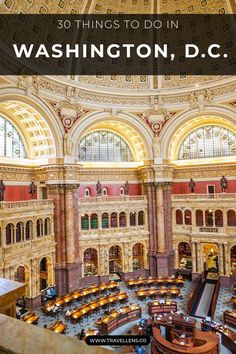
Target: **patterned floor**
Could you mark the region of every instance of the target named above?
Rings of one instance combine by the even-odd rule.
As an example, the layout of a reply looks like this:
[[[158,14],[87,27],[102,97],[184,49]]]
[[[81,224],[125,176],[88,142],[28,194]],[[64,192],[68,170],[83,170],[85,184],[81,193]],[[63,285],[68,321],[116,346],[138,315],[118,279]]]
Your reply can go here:
[[[96,329],[95,322],[98,318],[104,316],[104,310],[101,310],[100,313],[93,315],[88,318],[83,319],[82,323],[73,325],[67,320],[67,325],[66,336],[77,337],[78,333],[83,329],[87,330],[90,329]],[[219,294],[216,311],[216,315],[215,320],[222,322],[222,315],[224,311],[231,308],[229,301],[232,295],[232,291],[225,288],[221,288]],[[68,308],[73,309],[81,305],[84,301],[79,301],[64,308],[63,313],[55,317],[51,316],[47,316],[40,310],[35,311],[40,317],[38,324],[39,327],[43,327],[47,324],[47,327],[51,326],[57,319],[65,322],[64,317],[64,313]],[[147,304],[151,299],[142,300],[138,300],[136,295],[134,291],[126,288],[125,283],[119,283],[119,287],[121,291],[126,291],[129,297],[128,304],[138,304],[142,309],[143,318],[148,317],[147,310]],[[184,285],[181,289],[181,292],[180,296],[177,300],[178,306],[178,310],[181,311],[186,312],[186,308],[187,302],[194,288],[194,284],[192,282],[186,281]],[[130,323],[121,327],[112,333],[116,334],[122,334],[127,333],[130,327],[132,327],[135,322]],[[223,347],[221,353],[226,354],[231,353]],[[118,348],[109,348],[119,352],[121,350]],[[91,296],[90,299],[91,301],[96,299],[96,296]],[[146,353],[150,353],[150,348],[146,348]],[[120,305],[114,305],[114,308],[118,308]]]

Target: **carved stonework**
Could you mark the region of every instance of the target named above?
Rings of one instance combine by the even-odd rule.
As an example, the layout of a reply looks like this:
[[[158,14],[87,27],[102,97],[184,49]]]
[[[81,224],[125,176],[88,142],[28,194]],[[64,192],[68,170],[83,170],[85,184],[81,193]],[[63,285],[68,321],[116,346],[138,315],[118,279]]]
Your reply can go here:
[[[203,111],[204,111],[206,105],[212,103],[212,91],[209,89],[205,89],[207,90],[195,92],[190,93],[189,97],[189,101],[190,109],[197,107],[200,112]]]
[[[155,135],[155,136],[159,136],[160,133],[162,129],[167,122],[172,116],[173,113],[168,112],[165,108],[160,108],[153,105],[153,107],[142,113],[137,115],[145,122],[145,123],[149,125]]]
[[[85,114],[89,112],[89,110],[82,108],[82,106],[78,104],[74,104],[66,101],[56,102],[51,103],[54,109],[57,113],[59,117],[62,122],[64,129],[66,133],[70,130],[75,123],[77,121],[82,118]]]

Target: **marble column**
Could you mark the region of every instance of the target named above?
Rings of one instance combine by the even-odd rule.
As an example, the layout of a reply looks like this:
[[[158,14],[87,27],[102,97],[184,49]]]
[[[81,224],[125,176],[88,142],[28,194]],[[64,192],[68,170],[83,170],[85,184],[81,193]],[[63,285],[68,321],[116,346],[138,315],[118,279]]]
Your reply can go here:
[[[224,264],[223,249],[223,245],[221,242],[219,245],[219,255],[218,260],[219,272],[220,276],[223,276],[224,274]]]
[[[178,249],[178,245],[177,243],[174,247],[175,251],[175,269],[178,269],[179,267],[179,256]]]
[[[230,254],[228,244],[225,244],[224,247],[224,252],[225,268],[225,274],[228,278],[230,276],[231,270],[231,266],[230,262],[231,262],[230,258]]]
[[[200,273],[202,272],[201,257],[200,246],[200,242],[197,242],[196,247],[196,263],[197,263],[196,267],[196,271]]]
[[[78,218],[78,203],[79,203],[77,190],[79,185],[59,184],[49,186],[49,198],[54,200],[55,209],[54,210],[54,229],[56,245],[56,254],[55,277],[58,295],[61,295],[79,288],[79,281],[81,277],[81,262],[79,258],[79,241]]]
[[[149,229],[150,234],[149,239],[149,250],[148,255],[149,259],[150,275],[154,277],[157,275],[156,270],[156,256],[155,258],[156,252],[156,229],[155,204],[155,194],[154,185],[151,181],[150,183],[145,183],[145,185],[147,196],[148,205],[147,206],[147,213]]]
[[[158,252],[162,252],[161,253],[166,251],[165,234],[164,212],[164,207],[163,188],[163,184],[161,183],[157,183],[156,185],[156,189],[157,217],[157,224],[158,244]]]
[[[194,242],[192,242],[192,251],[191,249],[192,253],[192,272],[195,273],[196,273],[197,269],[196,262],[196,243]]]

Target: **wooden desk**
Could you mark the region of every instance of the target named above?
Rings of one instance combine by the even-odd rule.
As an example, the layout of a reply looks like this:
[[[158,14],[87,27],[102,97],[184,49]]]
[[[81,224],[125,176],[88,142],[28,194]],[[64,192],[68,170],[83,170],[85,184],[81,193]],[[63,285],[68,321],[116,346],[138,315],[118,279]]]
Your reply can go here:
[[[236,328],[236,310],[231,310],[233,311],[225,311],[223,314],[224,325],[225,324],[226,324],[234,328]]]
[[[180,289],[178,288],[171,288],[173,289],[166,288],[162,288],[158,289],[154,288],[149,288],[151,289],[143,289],[136,291],[136,295],[140,298],[143,298],[151,296],[156,297],[161,297],[168,296],[176,298],[180,293]]]
[[[23,316],[21,316],[20,320],[21,320],[27,323],[32,324],[36,324],[38,323],[38,319],[41,318],[34,313],[35,312],[31,312]]]
[[[111,295],[105,298],[100,299],[84,305],[78,308],[73,311],[70,317],[72,323],[77,323],[82,316],[87,315],[100,308],[101,307],[108,305],[108,306],[113,303],[127,301],[128,297],[126,293],[124,292],[120,292],[117,294]]]
[[[203,321],[201,324],[201,326],[202,330],[209,331],[209,330],[215,332],[219,333],[221,335],[222,343],[225,347],[234,353],[236,353],[236,333],[231,330],[227,328],[225,329],[223,325],[220,325],[216,323]]]
[[[166,313],[175,312],[177,311],[177,303],[173,301],[169,300],[165,300],[165,301],[163,304],[161,301],[161,303],[157,300],[148,303],[148,312],[150,316],[153,316],[155,314],[162,314]]]
[[[75,291],[62,297],[58,298],[47,303],[43,306],[43,310],[46,314],[50,314],[52,310],[55,305],[59,306],[63,306],[75,300],[83,299],[87,296],[98,293],[99,292],[103,292],[107,290],[113,290],[117,288],[118,284],[117,282],[113,281],[112,281],[108,283],[104,283],[99,286],[94,286]]]
[[[139,318],[141,318],[141,308],[135,305],[127,306],[122,308],[118,311],[113,311],[110,315],[106,316],[101,319],[101,333],[104,334],[108,334],[113,331],[117,328],[125,324],[126,323],[133,321]]]
[[[59,334],[65,333],[67,327],[68,326],[61,321],[59,320],[57,321],[50,327],[48,329],[57,333],[61,333]]]
[[[152,343],[152,354],[157,354],[161,353],[170,354],[177,354],[181,353],[194,354],[214,354],[219,353],[219,339],[216,334],[205,333],[201,331],[196,331],[196,335],[193,339],[193,347],[173,343],[169,341],[163,337],[159,328],[153,328],[154,339]]]
[[[156,278],[150,277],[148,278],[142,278],[136,279],[132,278],[127,281],[126,283],[128,287],[138,286],[153,285],[155,284],[160,285],[170,285],[183,286],[184,284],[184,280],[182,277],[174,278],[170,277],[164,278],[160,277]]]
[[[100,334],[100,331],[95,329],[90,329],[86,331],[85,330],[85,335],[84,340],[87,336],[91,336],[98,335]]]

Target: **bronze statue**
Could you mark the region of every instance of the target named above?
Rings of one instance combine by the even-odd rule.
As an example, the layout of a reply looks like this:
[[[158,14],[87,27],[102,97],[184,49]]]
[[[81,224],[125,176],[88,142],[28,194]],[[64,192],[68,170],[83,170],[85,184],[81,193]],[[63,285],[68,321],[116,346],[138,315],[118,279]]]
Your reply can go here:
[[[31,198],[34,199],[35,193],[36,195],[37,188],[33,181],[32,181],[29,186],[29,194],[31,194]]]
[[[98,181],[96,185],[97,196],[100,196],[102,193],[102,187],[100,182]]]
[[[227,182],[228,184],[227,179],[225,176],[222,176],[221,180],[220,178],[221,191],[224,192],[225,192],[227,188]]]
[[[0,180],[0,201],[4,201],[4,193],[6,188],[4,182],[3,184],[3,180]]]
[[[195,189],[195,183],[193,179],[191,178],[189,182],[189,188],[191,193],[194,193]]]
[[[127,195],[129,194],[129,183],[127,179],[124,186],[124,194]]]

